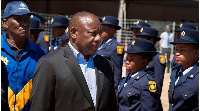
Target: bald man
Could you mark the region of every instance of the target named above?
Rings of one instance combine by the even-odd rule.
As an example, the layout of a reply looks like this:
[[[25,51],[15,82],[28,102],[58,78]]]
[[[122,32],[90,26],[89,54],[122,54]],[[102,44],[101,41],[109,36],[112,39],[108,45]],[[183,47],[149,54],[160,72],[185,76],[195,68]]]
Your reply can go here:
[[[64,47],[54,52],[47,55],[40,59],[33,79],[33,87],[31,97],[31,111],[88,111],[117,111],[117,104],[115,96],[113,81],[114,72],[111,63],[106,59],[101,56],[96,54],[96,52],[100,43],[101,26],[99,21],[95,15],[91,13],[87,12],[79,12],[74,15],[70,21],[69,28],[69,35],[70,35],[68,44]]]

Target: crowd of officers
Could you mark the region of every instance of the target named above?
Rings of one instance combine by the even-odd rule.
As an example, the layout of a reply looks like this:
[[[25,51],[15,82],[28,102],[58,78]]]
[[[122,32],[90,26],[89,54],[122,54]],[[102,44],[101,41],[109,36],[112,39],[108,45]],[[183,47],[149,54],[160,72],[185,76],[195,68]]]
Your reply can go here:
[[[33,79],[35,73],[42,73],[39,66],[44,65],[45,61],[38,63],[40,58],[46,55],[52,55],[69,46],[73,50],[71,42],[74,40],[77,29],[73,29],[73,27],[69,27],[70,23],[74,25],[76,23],[71,23],[67,17],[62,15],[59,15],[52,18],[51,23],[48,27],[52,29],[52,42],[47,34],[45,34],[43,26],[47,20],[36,12],[30,12],[26,4],[20,1],[15,1],[7,4],[3,16],[2,23],[5,33],[1,35],[1,76],[2,80],[1,85],[1,107],[2,111],[6,110],[19,111],[27,111],[31,110],[44,111],[46,107],[51,106],[52,110],[56,110],[56,104],[63,104],[58,102],[57,97],[53,97],[53,103],[50,98],[42,98],[48,103],[39,103],[46,106],[42,107],[35,104],[39,102],[40,98],[36,99],[36,97],[49,92],[43,92],[44,90],[48,90],[52,88],[43,89],[37,92],[40,86],[38,86],[40,82],[38,78],[44,76],[36,76],[34,81]],[[114,94],[116,101],[110,101],[117,106],[113,105],[113,110],[124,111],[161,111],[163,110],[160,98],[162,90],[164,74],[165,74],[166,62],[165,55],[156,50],[155,45],[161,39],[158,35],[158,31],[147,23],[143,21],[138,21],[131,27],[133,40],[128,45],[126,50],[124,50],[123,45],[119,43],[114,35],[122,27],[118,26],[119,20],[112,16],[108,16],[100,17],[96,16],[101,26],[99,34],[95,32],[88,32],[95,36],[100,35],[101,41],[96,52],[96,54],[107,59],[110,63],[112,67],[113,73],[111,80],[111,84],[105,84],[113,86],[115,93],[107,92],[109,96]],[[199,33],[192,23],[181,23],[179,28],[175,30],[174,42],[169,43],[175,45],[175,51],[171,66],[172,66],[172,72],[170,76],[170,82],[168,94],[169,102],[169,111],[199,111],[199,65],[198,61],[199,57]],[[109,103],[98,105],[92,94],[96,91],[89,89],[94,87],[91,83],[87,83],[94,105],[94,109],[89,109],[85,106],[78,109],[97,110],[101,110],[97,108]],[[123,57],[126,56],[125,65],[127,73],[126,77],[122,78]],[[75,100],[77,92],[75,92],[68,96],[74,96]],[[97,64],[105,65],[103,59]],[[97,71],[101,74],[104,73],[104,69]],[[53,66],[47,65],[50,71]],[[86,24],[90,22],[85,19]],[[90,63],[90,59],[88,61],[85,63]],[[81,70],[83,71],[82,66],[80,65]],[[72,37],[72,41],[68,40]],[[96,89],[98,92],[98,85]],[[57,89],[55,93],[59,92]],[[74,107],[74,105],[69,106],[70,107]],[[108,91],[106,89],[102,91]],[[85,76],[86,81],[88,81]]]

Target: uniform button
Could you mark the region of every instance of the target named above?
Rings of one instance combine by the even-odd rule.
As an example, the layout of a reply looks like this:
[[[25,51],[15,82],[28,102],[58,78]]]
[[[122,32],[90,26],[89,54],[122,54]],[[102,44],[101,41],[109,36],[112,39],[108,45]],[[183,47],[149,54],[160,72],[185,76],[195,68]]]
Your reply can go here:
[[[129,92],[128,94],[130,95],[132,93]]]
[[[171,104],[173,108],[174,105],[175,104]]]
[[[172,93],[174,91],[172,88]]]
[[[103,56],[102,54],[101,56]]]
[[[185,95],[186,99],[188,95]]]

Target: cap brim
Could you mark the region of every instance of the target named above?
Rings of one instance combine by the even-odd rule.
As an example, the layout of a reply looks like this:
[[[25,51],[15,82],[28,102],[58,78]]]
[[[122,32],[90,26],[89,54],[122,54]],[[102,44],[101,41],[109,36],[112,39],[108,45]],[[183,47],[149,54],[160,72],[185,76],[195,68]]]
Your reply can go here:
[[[40,32],[45,30],[41,28],[30,28],[30,30],[35,31],[40,31]]]
[[[69,25],[67,24],[61,24],[63,25],[57,24],[52,24],[47,26],[50,28],[53,27],[65,27],[63,26],[67,27]]]
[[[144,32],[141,33],[136,35],[136,37],[141,36],[152,37],[156,40],[158,41],[162,38],[155,36],[151,36]]]
[[[139,51],[132,49],[134,50],[129,50],[124,52],[127,53],[131,53],[135,54],[146,53],[150,54],[155,55],[159,52],[155,51],[147,51],[149,52],[143,51]]]
[[[10,16],[3,16],[3,19],[7,18],[13,15],[31,15],[36,13],[32,12],[17,12],[19,13],[15,13],[8,15]]]

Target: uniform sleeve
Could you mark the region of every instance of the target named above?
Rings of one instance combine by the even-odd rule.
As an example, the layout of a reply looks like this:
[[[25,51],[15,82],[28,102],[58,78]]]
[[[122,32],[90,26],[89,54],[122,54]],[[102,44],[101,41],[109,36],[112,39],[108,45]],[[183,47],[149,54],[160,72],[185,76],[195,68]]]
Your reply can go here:
[[[54,95],[55,89],[55,80],[53,67],[51,65],[46,59],[42,58],[43,59],[40,59],[37,65],[36,71],[33,77],[33,83],[31,95],[30,102],[31,102],[31,106],[30,111],[54,111],[55,109],[55,98],[54,100],[55,94]]]
[[[124,51],[122,54],[118,54],[116,49],[112,54],[111,57],[111,61],[114,67],[114,85],[116,91],[117,89],[119,81],[122,79],[122,69],[123,61]]]
[[[148,84],[147,86],[143,87],[141,94],[141,100],[140,98],[141,106],[141,110],[139,111],[156,111],[156,106],[157,108],[156,103],[157,101],[159,96],[158,95],[156,92],[150,92],[148,88]]]
[[[154,72],[155,78],[158,84],[158,87],[160,91],[162,91],[163,81],[165,71],[166,63],[165,61],[165,63],[161,63],[160,61],[160,57],[159,56],[161,55],[159,55],[155,56],[154,60],[155,58]]]

